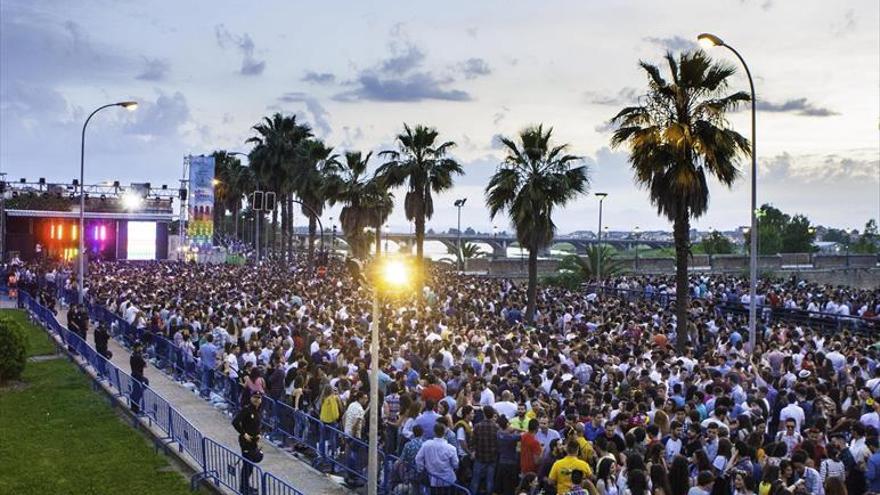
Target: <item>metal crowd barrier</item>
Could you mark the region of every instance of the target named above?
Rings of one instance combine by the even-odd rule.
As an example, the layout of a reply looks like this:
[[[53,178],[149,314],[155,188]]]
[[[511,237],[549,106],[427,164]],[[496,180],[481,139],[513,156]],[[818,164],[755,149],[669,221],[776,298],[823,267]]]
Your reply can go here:
[[[821,312],[815,312],[799,309],[776,308],[760,304],[757,308],[758,317],[771,322],[776,321],[814,326],[828,330],[841,330],[848,328],[864,331],[870,331],[880,328],[880,319],[873,319],[850,315],[850,316]],[[634,301],[656,302],[664,308],[673,305],[676,299],[675,294],[649,292],[642,290],[624,289],[593,285],[586,285],[582,288],[589,293],[618,298],[629,302]],[[748,306],[739,302],[719,301],[714,303],[714,307],[718,315],[748,317]],[[693,300],[706,300],[700,297]]]
[[[193,478],[192,483],[193,490],[200,479],[212,479],[216,485],[221,485],[231,490],[246,494],[260,495],[264,493],[262,480],[264,475],[262,469],[256,464],[244,458],[233,451],[207,438],[201,442],[204,461],[204,471]]]
[[[319,469],[344,475],[349,479],[363,484],[367,483],[366,467],[368,446],[364,441],[346,434],[335,425],[325,424],[317,418],[286,403],[264,396],[261,408],[263,430],[268,439],[283,442],[291,439],[313,456],[312,464]],[[202,392],[203,373],[194,355],[179,348],[173,341],[159,335],[149,335],[146,355],[155,360],[154,366],[178,381],[190,381]],[[202,465],[207,462],[198,446],[204,442],[197,430],[193,427],[174,410],[170,408],[169,419],[171,426],[170,438]],[[98,321],[107,324],[113,329],[112,334],[125,345],[130,347],[136,340],[143,340],[148,334],[126,322],[123,318],[100,305],[88,305],[89,313]],[[229,412],[235,413],[241,408],[242,388],[239,382],[214,369],[208,393],[222,398]],[[416,481],[400,479],[393,474],[403,468],[410,472],[417,472],[416,467],[411,465],[400,467],[395,466],[401,461],[396,457],[389,455],[379,448],[379,488],[384,493],[396,493],[401,484],[420,483]],[[429,481],[419,477],[423,483],[408,493],[430,493]],[[471,495],[467,488],[456,483],[450,487],[454,494]],[[206,476],[226,486],[233,482],[218,475]],[[291,487],[273,493],[290,493]],[[283,481],[272,481],[273,490]],[[162,422],[155,413],[151,418],[158,423]],[[117,377],[124,382],[123,386],[128,385],[126,379]],[[75,292],[64,297],[75,297]],[[427,472],[427,479],[434,478]],[[150,415],[148,407],[144,411]]]
[[[29,312],[33,319],[51,333],[59,336],[62,342],[61,347],[71,349],[70,357],[79,356],[85,361],[80,366],[82,370],[91,367],[97,374],[96,380],[106,380],[111,389],[115,389],[115,395],[127,401],[129,405],[138,405],[140,410],[136,415],[145,418],[168,436],[158,439],[177,443],[179,451],[188,453],[196,462],[201,470],[191,481],[193,488],[199,480],[206,479],[223,486],[238,494],[275,495],[305,495],[272,474],[263,472],[260,468],[233,451],[206,437],[164,398],[146,385],[133,378],[101,355],[78,335],[62,326],[52,312],[35,301],[28,293],[20,291],[19,302]],[[249,466],[253,468],[250,476],[251,490],[247,492],[241,490],[241,466]],[[98,316],[102,311],[96,310],[91,313]]]

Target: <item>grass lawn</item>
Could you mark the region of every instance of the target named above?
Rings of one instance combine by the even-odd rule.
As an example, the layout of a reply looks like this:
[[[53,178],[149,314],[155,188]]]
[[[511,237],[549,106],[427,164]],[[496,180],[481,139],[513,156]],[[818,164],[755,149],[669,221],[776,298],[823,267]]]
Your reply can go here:
[[[0,390],[0,494],[190,494],[188,480],[171,466],[166,458],[155,452],[150,442],[116,414],[101,392],[94,392],[87,377],[65,358],[40,362],[29,362],[22,377],[25,388]],[[52,350],[43,331],[27,323],[32,354],[45,354],[44,349]]]
[[[0,313],[11,318],[20,323],[27,329],[28,343],[28,356],[34,356],[54,353],[55,349],[54,345],[49,341],[47,332],[32,326],[29,322],[24,310],[14,309],[0,309]]]

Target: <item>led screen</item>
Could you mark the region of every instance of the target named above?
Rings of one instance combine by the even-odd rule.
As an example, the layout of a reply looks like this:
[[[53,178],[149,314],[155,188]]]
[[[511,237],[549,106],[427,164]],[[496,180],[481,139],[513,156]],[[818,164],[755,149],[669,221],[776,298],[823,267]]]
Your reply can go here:
[[[131,260],[154,260],[156,257],[156,222],[137,222],[129,221],[128,226],[127,258]]]

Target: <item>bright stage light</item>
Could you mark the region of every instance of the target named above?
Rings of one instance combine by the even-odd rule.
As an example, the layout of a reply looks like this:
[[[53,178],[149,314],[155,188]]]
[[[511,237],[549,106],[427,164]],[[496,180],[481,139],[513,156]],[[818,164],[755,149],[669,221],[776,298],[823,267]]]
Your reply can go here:
[[[137,209],[141,206],[142,202],[142,198],[138,195],[134,193],[125,193],[122,198],[122,202],[125,208],[131,210]]]

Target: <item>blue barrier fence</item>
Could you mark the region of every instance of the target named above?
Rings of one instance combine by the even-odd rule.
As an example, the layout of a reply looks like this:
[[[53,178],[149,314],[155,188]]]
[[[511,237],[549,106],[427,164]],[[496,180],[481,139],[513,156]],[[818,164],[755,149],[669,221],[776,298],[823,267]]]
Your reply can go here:
[[[350,480],[360,484],[367,484],[366,468],[368,447],[364,440],[347,435],[334,424],[326,424],[304,411],[294,409],[290,404],[264,396],[262,408],[263,431],[270,440],[294,442],[313,456],[312,464],[320,469],[343,475]],[[112,335],[128,348],[137,340],[147,343],[146,353],[156,367],[176,380],[195,384],[197,388],[220,396],[229,411],[235,413],[240,409],[242,387],[239,382],[215,370],[210,371],[210,383],[203,385],[204,373],[193,354],[178,347],[172,340],[136,328],[120,316],[103,306],[91,303],[87,309],[93,319],[109,326]],[[415,473],[419,471],[414,465],[405,465],[397,456],[389,455],[379,448],[379,488],[382,493],[398,493],[402,491],[412,494],[429,494],[431,484],[449,486],[451,492],[457,495],[470,495],[470,491],[463,485],[456,483],[449,484],[426,472],[417,476],[401,477],[393,474],[402,472]],[[199,442],[191,438],[194,428],[176,427],[178,420],[173,411],[169,414],[173,433],[171,438],[196,459],[199,454],[192,453]],[[66,301],[77,301],[76,291],[62,289],[61,296]],[[191,436],[187,437],[178,434],[178,429]],[[292,493],[286,489],[276,493]]]
[[[853,315],[843,315],[821,312],[814,312],[798,309],[789,309],[759,305],[757,309],[757,316],[769,322],[778,321],[818,327],[828,330],[840,330],[848,328],[864,331],[871,331],[880,328],[880,319],[865,318]],[[664,307],[672,306],[676,300],[675,294],[647,292],[643,290],[624,289],[586,284],[582,289],[588,293],[595,293],[601,296],[613,297],[628,301],[644,301],[657,303]],[[740,302],[729,302],[715,301],[714,308],[719,314],[725,316],[748,316],[749,306]],[[707,301],[706,299],[694,298],[695,301]]]
[[[120,369],[103,356],[99,354],[79,336],[65,328],[57,320],[53,312],[39,304],[27,292],[19,292],[19,305],[25,308],[36,322],[61,339],[61,346],[69,350],[71,358],[77,355],[83,360],[80,366],[84,369],[90,366],[95,372],[98,380],[105,380],[116,396],[121,398],[131,406],[137,404],[139,411],[137,415],[145,418],[168,436],[159,439],[177,443],[180,452],[186,452],[195,460],[202,471],[192,479],[193,487],[200,479],[208,479],[237,493],[261,494],[302,495],[304,494],[270,473],[264,473],[260,468],[236,453],[206,437],[164,398],[146,385]],[[242,475],[244,466],[252,468],[249,476],[250,490],[243,490]]]

